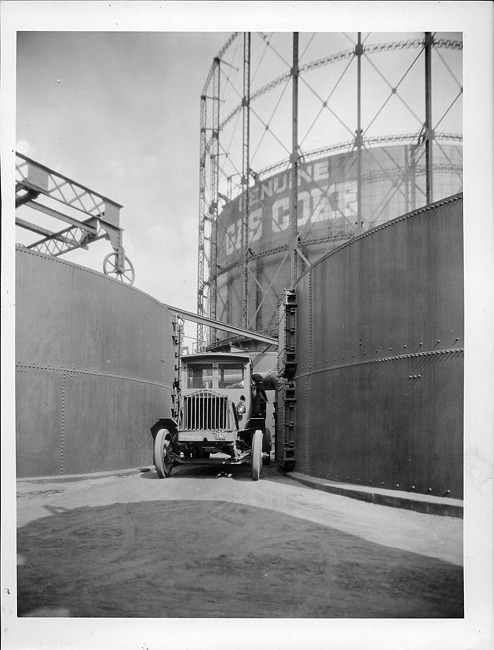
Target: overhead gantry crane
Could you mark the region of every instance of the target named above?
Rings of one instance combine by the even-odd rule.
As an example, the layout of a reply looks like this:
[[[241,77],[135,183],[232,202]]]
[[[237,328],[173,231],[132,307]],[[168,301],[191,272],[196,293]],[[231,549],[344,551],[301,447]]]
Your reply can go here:
[[[112,200],[21,154],[16,152],[16,208],[26,206],[69,225],[65,228],[57,231],[51,230],[38,223],[26,220],[16,215],[16,225],[44,237],[24,247],[53,256],[59,256],[79,248],[87,249],[90,243],[105,238],[110,241],[113,251],[104,257],[103,270],[105,274],[130,285],[134,284],[135,274],[134,267],[125,254],[123,243],[123,230],[119,227],[121,205]],[[58,204],[63,205],[63,212],[58,209]]]

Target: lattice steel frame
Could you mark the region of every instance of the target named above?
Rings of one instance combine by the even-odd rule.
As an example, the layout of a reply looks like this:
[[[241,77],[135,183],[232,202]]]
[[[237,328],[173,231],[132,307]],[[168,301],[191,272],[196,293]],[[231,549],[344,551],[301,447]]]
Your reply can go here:
[[[123,244],[123,232],[120,226],[120,204],[43,165],[20,153],[16,153],[16,208],[25,206],[68,224],[68,228],[55,232],[44,227],[34,221],[28,221],[16,215],[16,226],[44,236],[42,239],[23,247],[56,257],[80,248],[87,249],[89,244],[101,239],[109,239],[114,252],[105,258],[105,263],[111,256],[115,256],[114,271],[122,280],[132,284],[134,280],[134,268],[125,255]],[[66,210],[62,211],[55,208],[58,203]],[[80,213],[84,218],[77,218]]]
[[[211,275],[216,269],[216,251],[218,206],[220,198],[218,188],[219,166],[220,102],[220,84],[221,62],[222,57],[240,33],[235,32],[229,38],[214,60],[203,89],[200,102],[201,111],[200,120],[200,168],[198,253],[198,285],[197,312],[199,316],[208,316],[215,320],[217,299],[216,292],[216,282],[210,282]],[[197,327],[197,350],[203,349],[205,340],[204,331],[204,326],[201,322]],[[210,166],[209,203],[207,182],[208,176],[208,162]],[[211,330],[210,336],[214,341],[215,331]],[[212,132],[209,139],[207,131]]]
[[[359,32],[356,47],[299,66],[298,53],[298,33],[293,33],[293,65],[290,70],[252,93],[250,88],[251,34],[243,34],[243,95],[238,105],[221,121],[220,114],[219,74],[222,57],[240,33],[233,33],[213,62],[201,99],[200,191],[198,283],[197,314],[216,318],[217,290],[217,279],[220,274],[238,268],[242,278],[241,302],[242,326],[248,330],[255,320],[259,306],[255,314],[249,314],[248,299],[248,286],[251,278],[263,295],[262,302],[267,298],[272,284],[265,290],[248,267],[252,261],[285,250],[279,270],[290,253],[292,284],[298,279],[300,259],[303,265],[310,264],[298,247],[297,225],[298,183],[292,181],[291,214],[291,236],[289,244],[258,253],[250,249],[248,243],[249,201],[249,188],[252,172],[249,158],[250,136],[250,115],[254,101],[281,84],[292,80],[292,144],[290,157],[257,172],[257,176],[263,176],[280,167],[289,168],[293,179],[297,177],[297,169],[300,158],[300,145],[297,132],[298,112],[298,78],[306,72],[338,61],[357,59],[357,123],[353,139],[348,141],[304,153],[304,161],[314,159],[324,153],[338,150],[356,154],[357,166],[357,224],[352,236],[362,231],[362,184],[371,179],[362,177],[362,153],[364,149],[372,154],[372,146],[380,143],[413,142],[412,149],[415,153],[424,148],[424,164],[420,164],[422,156],[409,161],[417,172],[425,172],[426,182],[425,202],[429,203],[434,200],[432,142],[463,140],[461,135],[435,132],[432,123],[432,74],[431,55],[432,49],[463,49],[460,41],[437,39],[429,32],[424,32],[424,38],[367,45],[362,43]],[[361,106],[362,58],[378,52],[417,49],[424,53],[425,65],[424,77],[425,87],[424,125],[418,134],[399,134],[392,136],[366,137],[361,122]],[[244,198],[242,213],[242,244],[239,258],[226,268],[218,269],[216,261],[216,250],[219,200],[232,199],[233,189],[229,178],[227,197],[219,194],[218,186],[221,131],[241,112],[242,116],[242,161],[241,186]],[[402,191],[401,184],[405,184],[405,192],[413,198],[416,188],[409,178],[400,176],[395,191]],[[207,346],[203,327],[198,325],[198,350]],[[207,195],[207,155],[211,155],[210,190],[209,203]],[[303,240],[307,244],[335,241],[334,235],[323,238]],[[208,101],[213,118],[212,125],[208,125]],[[390,178],[390,170],[381,169],[382,178]],[[397,94],[398,86],[393,89],[387,80],[392,94]],[[215,342],[214,332],[209,339],[209,345]],[[458,173],[453,164],[447,171]],[[383,197],[383,201],[391,201],[391,197]],[[209,129],[212,133],[211,137],[206,136]],[[462,87],[455,100],[462,94]]]

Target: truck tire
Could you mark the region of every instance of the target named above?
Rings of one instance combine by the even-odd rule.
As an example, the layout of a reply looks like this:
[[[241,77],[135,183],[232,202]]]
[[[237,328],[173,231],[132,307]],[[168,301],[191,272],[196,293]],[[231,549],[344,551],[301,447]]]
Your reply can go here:
[[[263,432],[260,430],[255,430],[252,440],[251,457],[251,475],[253,480],[256,481],[260,479],[262,472],[262,460]]]
[[[173,467],[172,448],[172,442],[170,432],[166,429],[160,429],[156,436],[154,444],[154,464],[159,478],[166,478],[170,476]]]

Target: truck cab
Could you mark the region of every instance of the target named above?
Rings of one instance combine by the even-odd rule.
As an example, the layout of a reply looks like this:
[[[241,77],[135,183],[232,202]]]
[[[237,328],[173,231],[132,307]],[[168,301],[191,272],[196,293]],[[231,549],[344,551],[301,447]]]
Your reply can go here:
[[[249,356],[229,353],[200,353],[181,357],[177,401],[178,419],[164,422],[165,427],[159,431],[155,439],[154,449],[155,465],[160,479],[169,476],[174,463],[189,464],[250,464],[254,481],[261,477],[263,458],[269,455],[271,442],[265,426],[265,412],[262,407],[262,388],[259,384],[258,376],[253,374],[252,362]]]

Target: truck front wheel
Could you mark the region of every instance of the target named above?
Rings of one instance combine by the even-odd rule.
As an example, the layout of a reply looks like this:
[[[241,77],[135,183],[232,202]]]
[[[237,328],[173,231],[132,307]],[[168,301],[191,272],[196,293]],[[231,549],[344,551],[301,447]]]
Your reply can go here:
[[[256,481],[261,478],[262,470],[262,458],[263,436],[263,432],[260,430],[256,430],[253,435],[251,453],[251,471],[252,479]]]
[[[157,473],[160,478],[165,478],[170,476],[173,466],[171,433],[166,429],[160,429],[156,436],[154,444],[154,462]]]

